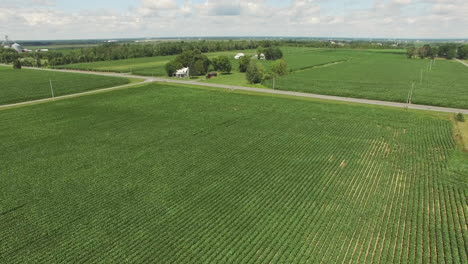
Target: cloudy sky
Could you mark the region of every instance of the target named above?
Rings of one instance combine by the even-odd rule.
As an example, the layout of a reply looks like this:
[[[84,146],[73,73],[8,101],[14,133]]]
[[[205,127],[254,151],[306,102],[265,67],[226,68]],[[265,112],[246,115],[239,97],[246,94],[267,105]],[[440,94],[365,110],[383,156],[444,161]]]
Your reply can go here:
[[[0,35],[7,35],[16,40],[51,39],[170,37],[197,36],[285,36],[330,37],[441,38],[468,38],[468,0],[278,0],[99,0],[0,0]]]

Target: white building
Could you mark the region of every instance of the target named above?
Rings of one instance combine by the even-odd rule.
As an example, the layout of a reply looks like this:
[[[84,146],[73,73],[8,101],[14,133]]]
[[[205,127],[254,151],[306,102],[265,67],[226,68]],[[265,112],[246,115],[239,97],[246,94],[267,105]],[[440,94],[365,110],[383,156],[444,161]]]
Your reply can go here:
[[[260,56],[257,54],[253,56],[252,55],[252,59],[256,59],[265,60],[266,58],[266,56],[262,53],[261,52]]]
[[[245,54],[243,53],[239,53],[234,57],[236,60],[240,59],[240,58],[245,56]]]
[[[175,77],[180,78],[190,77],[189,76],[189,68],[187,67],[185,68],[183,68],[176,71],[175,76]]]
[[[22,53],[24,51],[23,47],[19,44],[17,43],[15,43],[10,47],[19,53]]]

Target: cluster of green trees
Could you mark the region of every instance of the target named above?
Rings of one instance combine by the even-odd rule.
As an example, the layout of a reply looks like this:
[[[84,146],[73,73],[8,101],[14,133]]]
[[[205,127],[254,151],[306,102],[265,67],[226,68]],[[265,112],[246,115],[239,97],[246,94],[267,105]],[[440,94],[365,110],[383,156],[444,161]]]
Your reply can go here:
[[[281,50],[281,49],[275,46],[271,46],[266,48],[265,47],[261,47],[257,50],[260,58],[260,54],[264,54],[266,60],[277,60],[283,58],[283,54]]]
[[[195,51],[188,50],[180,54],[173,60],[167,63],[165,67],[168,76],[173,76],[177,70],[186,67],[190,67],[190,75],[195,76],[201,76],[207,74],[211,65],[214,70],[226,73],[230,73],[232,69],[232,65],[228,57],[224,56],[221,56],[214,58],[211,60],[199,50],[193,50]]]
[[[93,47],[76,49],[66,53],[56,52],[52,51],[47,53],[47,58],[49,61],[49,65],[63,65],[75,63],[116,60],[143,57],[165,56],[181,54],[185,51],[190,51],[198,50],[203,53],[236,50],[255,49],[261,46],[277,44],[279,43],[272,43],[265,41],[241,40],[243,41],[195,41],[187,42],[183,41],[177,42],[159,42],[151,44],[129,44],[107,43]]]
[[[267,73],[265,69],[262,64],[258,63],[257,60],[249,60],[248,64],[245,71],[246,73],[246,78],[249,83],[254,84],[260,83],[265,80],[269,79],[273,79],[273,84],[276,77],[287,75],[289,71],[288,70],[288,65],[285,60],[281,59],[276,61],[273,65],[271,69],[271,73]]]
[[[176,71],[184,67],[190,67],[190,74],[196,76],[205,75],[208,71],[211,62],[207,56],[203,54],[200,50],[196,49],[197,50],[189,50],[185,51],[180,54],[173,60],[167,63],[165,67],[167,72],[168,76],[173,76]]]
[[[462,45],[451,43],[446,44],[432,45],[427,44],[419,48],[413,47],[408,48],[406,54],[408,58],[422,58],[420,59],[428,58],[432,58],[439,57],[449,59],[459,58],[460,59],[464,59],[468,58],[468,45]]]
[[[22,68],[22,64],[20,58],[20,56],[15,50],[11,49],[6,49],[2,47],[0,47],[0,63],[5,63],[7,64],[12,63],[14,69],[20,69]]]
[[[18,59],[19,57],[19,55],[15,50],[11,49],[6,49],[2,47],[0,47],[0,63],[11,63]]]
[[[232,66],[230,61],[228,57],[226,56],[218,56],[220,57],[214,58],[211,60],[214,70],[226,73],[230,73],[232,69]]]

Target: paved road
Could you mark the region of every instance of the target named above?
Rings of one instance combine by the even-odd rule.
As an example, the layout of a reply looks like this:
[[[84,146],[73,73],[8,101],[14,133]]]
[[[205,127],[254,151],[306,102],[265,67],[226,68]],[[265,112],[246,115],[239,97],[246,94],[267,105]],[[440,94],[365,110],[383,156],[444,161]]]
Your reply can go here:
[[[298,92],[277,90],[257,88],[209,83],[172,79],[156,78],[144,76],[139,76],[119,73],[103,72],[82,71],[74,70],[65,70],[47,69],[29,68],[31,69],[47,71],[52,71],[98,75],[131,78],[143,79],[145,83],[157,82],[166,83],[186,84],[198,86],[222,88],[233,90],[249,91],[253,92],[282,95],[303,97],[346,102],[394,107],[430,111],[454,113],[461,113],[468,114],[468,109],[461,109],[442,107],[423,105],[419,105],[385,101],[364,99],[353,98],[334,96],[315,94]],[[120,89],[125,87],[129,87],[141,84],[142,83],[136,83],[117,87],[103,89],[81,93],[52,98],[38,100],[8,105],[0,106],[0,109],[4,108],[37,103],[85,95],[110,90]]]

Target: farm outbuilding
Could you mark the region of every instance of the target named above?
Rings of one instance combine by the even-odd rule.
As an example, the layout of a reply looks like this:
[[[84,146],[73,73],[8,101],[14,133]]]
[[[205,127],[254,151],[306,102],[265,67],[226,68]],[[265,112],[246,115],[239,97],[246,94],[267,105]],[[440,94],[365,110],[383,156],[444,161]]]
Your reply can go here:
[[[185,68],[183,68],[176,71],[175,76],[175,77],[180,78],[190,77],[189,76],[189,68],[187,67]]]
[[[259,54],[252,56],[252,59],[256,59],[265,60],[266,58],[265,54],[261,53],[262,54],[258,55]]]
[[[24,49],[23,48],[20,44],[16,43],[15,43],[10,47],[19,53],[22,53]]]
[[[238,53],[234,58],[237,60],[241,59],[240,58],[245,56],[245,54],[243,53]]]

